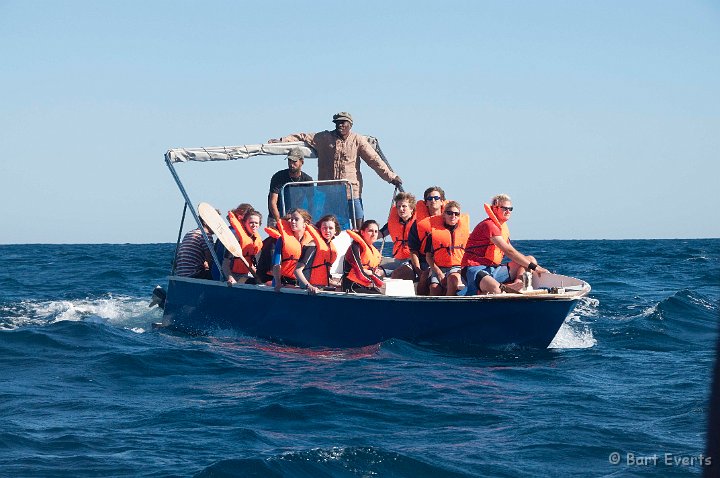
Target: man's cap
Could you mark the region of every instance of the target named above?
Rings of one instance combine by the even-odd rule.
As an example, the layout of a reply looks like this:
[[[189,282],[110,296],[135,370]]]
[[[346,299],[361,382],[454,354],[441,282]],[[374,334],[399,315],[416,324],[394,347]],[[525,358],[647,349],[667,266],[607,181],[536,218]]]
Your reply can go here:
[[[353,120],[351,114],[347,112],[341,112],[334,115],[333,116],[333,122],[338,123],[336,122],[343,121],[347,121],[353,124]]]
[[[299,160],[304,161],[304,154],[301,148],[296,148],[291,149],[288,154],[287,159],[289,160],[291,159],[295,161],[295,160]]]

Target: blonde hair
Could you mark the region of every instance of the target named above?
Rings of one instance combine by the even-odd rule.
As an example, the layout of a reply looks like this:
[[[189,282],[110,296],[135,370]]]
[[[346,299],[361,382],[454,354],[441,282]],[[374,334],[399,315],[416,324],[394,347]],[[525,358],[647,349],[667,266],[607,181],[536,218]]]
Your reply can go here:
[[[453,207],[457,208],[460,212],[461,211],[461,207],[459,203],[459,202],[453,200],[447,202],[444,208],[446,211]]]
[[[308,225],[312,224],[312,218],[308,211],[304,209],[300,208],[296,208],[291,210],[286,214],[285,219],[289,220],[290,216],[294,213],[298,213],[303,219],[306,225]]]
[[[503,193],[493,196],[491,206],[496,206],[502,203],[507,201],[511,201],[511,199],[509,195]]]

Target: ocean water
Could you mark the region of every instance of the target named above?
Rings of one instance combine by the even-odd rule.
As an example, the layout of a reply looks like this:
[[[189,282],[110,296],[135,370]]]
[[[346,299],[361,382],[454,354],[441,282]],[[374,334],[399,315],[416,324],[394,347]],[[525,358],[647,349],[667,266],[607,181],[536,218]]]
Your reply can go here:
[[[215,477],[267,476],[334,477],[609,476],[696,476],[702,473],[720,300],[720,240],[646,240],[642,241],[518,241],[519,249],[535,255],[550,270],[584,279],[593,287],[546,350],[453,351],[429,349],[394,340],[361,349],[337,350],[291,348],[248,337],[193,337],[151,328],[161,317],[160,310],[147,308],[152,287],[165,282],[175,244],[129,245],[9,245],[0,247],[0,476],[27,477],[184,476]]]

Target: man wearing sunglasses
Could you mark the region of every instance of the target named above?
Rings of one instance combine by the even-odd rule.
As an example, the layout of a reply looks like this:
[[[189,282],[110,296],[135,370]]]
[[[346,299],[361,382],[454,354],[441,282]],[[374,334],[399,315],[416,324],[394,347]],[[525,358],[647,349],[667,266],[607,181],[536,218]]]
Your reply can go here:
[[[426,189],[423,196],[424,200],[418,203],[416,207],[416,220],[412,225],[408,234],[408,246],[411,252],[410,263],[417,279],[418,284],[417,289],[417,295],[429,295],[429,266],[426,261],[425,250],[425,246],[427,238],[430,232],[430,217],[439,216],[442,212],[443,205],[445,201],[445,192],[440,186],[432,186]]]
[[[462,269],[461,274],[467,286],[460,294],[465,295],[474,295],[479,292],[492,294],[499,293],[505,290],[518,291],[522,286],[521,275],[528,270],[535,271],[539,274],[549,272],[544,268],[539,266],[537,260],[532,256],[523,255],[510,244],[508,227],[507,223],[514,209],[510,196],[502,193],[493,197],[490,206],[486,205],[488,217],[477,225],[468,238],[465,254],[461,263]],[[510,262],[502,263],[505,256],[509,258]]]

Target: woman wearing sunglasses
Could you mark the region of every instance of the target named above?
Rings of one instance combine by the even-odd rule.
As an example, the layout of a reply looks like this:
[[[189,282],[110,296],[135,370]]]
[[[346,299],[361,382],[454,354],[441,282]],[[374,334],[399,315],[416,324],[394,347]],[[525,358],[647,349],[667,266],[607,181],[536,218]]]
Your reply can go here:
[[[435,296],[444,295],[455,296],[461,284],[461,278],[460,274],[461,264],[469,234],[469,215],[461,215],[460,203],[450,200],[445,206],[442,215],[431,218],[431,232],[426,247],[426,260],[430,267],[430,295]]]
[[[471,233],[462,262],[462,275],[467,285],[461,295],[474,295],[478,293],[499,293],[505,290],[518,291],[522,286],[521,275],[528,270],[535,271],[539,274],[549,271],[539,266],[536,259],[532,256],[526,256],[517,251],[510,243],[510,235],[507,223],[514,208],[510,197],[506,194],[499,194],[492,198],[491,205],[485,204],[485,210],[489,217],[480,222]],[[503,259],[506,255],[511,261],[503,264]]]

